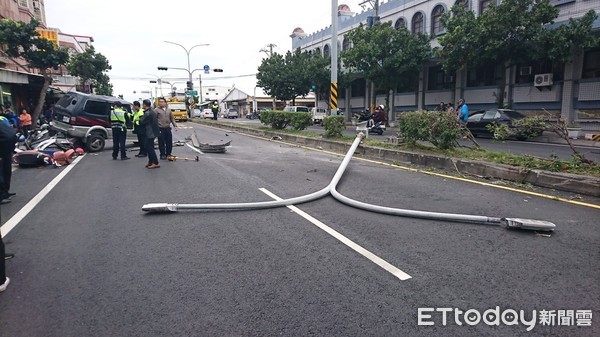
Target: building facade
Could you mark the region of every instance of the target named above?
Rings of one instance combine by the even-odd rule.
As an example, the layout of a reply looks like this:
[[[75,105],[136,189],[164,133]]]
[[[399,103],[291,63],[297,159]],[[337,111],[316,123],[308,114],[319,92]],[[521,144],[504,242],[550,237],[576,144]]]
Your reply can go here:
[[[463,97],[472,109],[484,109],[497,107],[498,97],[501,93],[497,83],[502,71],[506,71],[507,83],[503,91],[505,105],[527,113],[536,113],[545,110],[559,114],[572,123],[595,129],[600,129],[600,45],[575,57],[570,64],[553,64],[549,62],[540,62],[512,67],[506,70],[500,65],[492,64],[474,69],[469,69],[450,74],[445,74],[439,61],[432,60],[418,73],[412,75],[393,91],[391,106],[392,118],[402,111],[421,109],[433,109],[441,102],[454,102]],[[440,22],[441,16],[454,5],[460,3],[465,4],[478,15],[494,0],[390,0],[380,3],[378,15],[381,22],[390,22],[396,29],[405,28],[412,32],[419,32],[436,37],[444,34],[444,29]],[[359,111],[385,102],[385,93],[377,93],[374,103],[369,101],[371,86],[363,79],[359,78],[341,92],[338,100],[339,106],[347,111]],[[293,49],[328,55],[331,47],[331,26],[307,35],[301,28],[296,28],[291,35]],[[337,40],[338,52],[351,47],[344,35],[376,15],[372,8],[354,14],[347,5],[339,5],[338,10],[338,33]],[[560,11],[556,24],[568,22],[569,18],[579,18],[591,9],[600,12],[600,0],[550,0]],[[600,35],[600,18],[593,23],[594,31]],[[433,47],[440,46],[435,38],[431,43]]]
[[[25,108],[31,111],[36,104],[44,81],[38,70],[28,66],[25,60],[9,58],[0,47],[0,101],[3,105],[18,109]],[[70,54],[83,52],[93,41],[93,37],[67,34],[62,33],[58,28],[47,28],[44,0],[0,0],[0,19],[11,19],[15,21],[30,22],[33,18],[39,21],[40,34],[56,42],[59,47],[67,48]],[[75,90],[79,82],[78,78],[70,76],[65,66],[55,69],[51,69],[51,75],[54,81],[51,85],[51,92],[57,92]],[[53,99],[53,95],[48,95],[47,101]]]

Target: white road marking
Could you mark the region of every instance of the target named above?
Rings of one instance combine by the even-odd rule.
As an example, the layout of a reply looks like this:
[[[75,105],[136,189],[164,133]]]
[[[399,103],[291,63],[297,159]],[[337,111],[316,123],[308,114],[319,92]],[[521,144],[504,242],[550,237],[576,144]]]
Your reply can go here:
[[[386,261],[357,244],[352,241],[340,233],[308,214],[296,207],[289,204],[288,208],[312,223],[347,246],[387,271],[396,277],[403,281],[410,279],[412,277]],[[276,200],[284,200],[264,188],[260,188],[261,191]]]
[[[202,152],[198,149],[189,144],[185,144],[193,150],[201,154],[205,154]]]
[[[60,173],[20,210],[3,225],[0,228],[0,235],[4,237],[15,227],[43,200],[45,196],[49,194],[52,190],[76,165],[85,155],[78,157],[69,165],[64,168]]]

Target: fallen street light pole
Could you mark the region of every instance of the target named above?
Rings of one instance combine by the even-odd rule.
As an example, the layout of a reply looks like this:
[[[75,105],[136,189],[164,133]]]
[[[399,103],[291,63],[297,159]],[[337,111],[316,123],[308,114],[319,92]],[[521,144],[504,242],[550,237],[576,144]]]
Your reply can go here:
[[[150,203],[142,206],[142,211],[153,213],[161,213],[176,212],[180,210],[250,209],[260,209],[286,206],[313,201],[330,194],[337,200],[352,207],[374,212],[398,216],[446,221],[504,226],[509,229],[523,229],[541,231],[553,231],[557,225],[547,221],[517,218],[506,218],[438,212],[400,209],[369,204],[351,199],[340,194],[336,188],[358,146],[364,137],[363,133],[359,133],[349,149],[329,184],[321,190],[302,196],[287,199],[271,201],[239,203],[188,204],[166,203]]]

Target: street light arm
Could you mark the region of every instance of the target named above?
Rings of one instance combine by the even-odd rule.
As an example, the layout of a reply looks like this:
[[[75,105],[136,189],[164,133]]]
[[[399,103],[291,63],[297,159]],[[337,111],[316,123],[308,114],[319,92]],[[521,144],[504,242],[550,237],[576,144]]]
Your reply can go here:
[[[171,67],[160,67],[162,68],[173,69],[177,70],[181,70],[185,71],[189,73],[189,70],[185,68]]]
[[[179,46],[185,50],[188,55],[191,51],[193,49],[196,47],[201,46],[207,46],[210,44],[199,44],[192,46],[189,50],[187,49],[182,45],[181,44],[165,40],[164,42],[167,43]]]

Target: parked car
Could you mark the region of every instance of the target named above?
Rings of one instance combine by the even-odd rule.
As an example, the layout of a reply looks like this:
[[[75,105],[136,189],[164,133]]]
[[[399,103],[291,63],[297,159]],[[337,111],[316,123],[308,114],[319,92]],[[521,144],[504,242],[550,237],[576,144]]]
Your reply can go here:
[[[176,121],[187,121],[188,119],[188,114],[186,104],[182,102],[168,102],[167,104],[169,109],[171,110]]]
[[[54,119],[50,123],[51,128],[57,131],[62,132],[75,139],[83,143],[86,148],[89,152],[94,152],[103,151],[106,139],[112,139],[112,132],[110,120],[110,114],[114,104],[119,101],[122,105],[122,109],[130,113],[131,111],[131,103],[116,97],[99,95],[92,95],[84,93],[72,91],[65,94],[53,107],[53,113]],[[131,131],[126,133],[128,138],[137,140],[137,136]]]
[[[311,110],[313,117],[313,123],[316,124],[322,124],[323,120],[327,113],[327,110],[324,108],[313,107]]]
[[[225,111],[224,118],[238,118],[239,116],[239,112],[235,109],[230,108]]]
[[[310,112],[310,110],[308,107],[304,106],[286,106],[283,111],[298,112]]]
[[[201,118],[207,118],[211,119],[215,116],[214,115],[211,108],[206,108],[204,109],[203,109],[201,114]]]
[[[526,117],[526,116],[514,110],[506,109],[490,109],[492,110],[478,111],[469,116],[467,127],[475,137],[482,135],[493,137],[494,135],[488,130],[487,126],[495,123],[501,125],[505,125],[512,129],[514,120],[520,120]],[[518,133],[514,137],[520,141],[532,136]],[[542,131],[541,129],[533,134],[533,136],[541,135]]]

